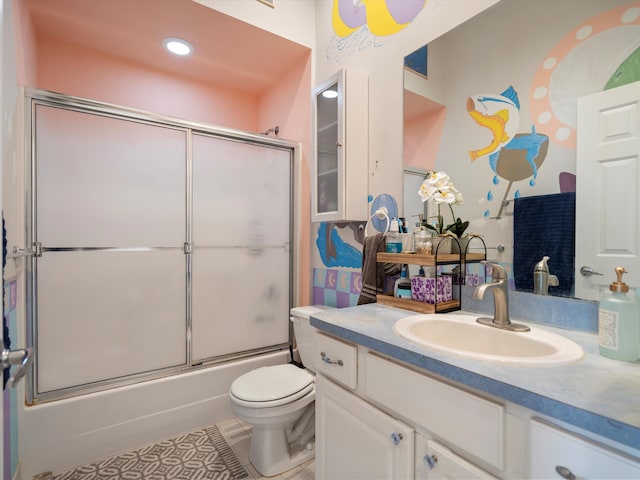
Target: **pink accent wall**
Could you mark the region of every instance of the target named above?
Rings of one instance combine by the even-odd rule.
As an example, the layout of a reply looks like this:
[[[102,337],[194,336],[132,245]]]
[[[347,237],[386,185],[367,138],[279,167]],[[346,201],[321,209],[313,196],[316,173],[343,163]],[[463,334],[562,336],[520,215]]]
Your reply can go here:
[[[416,117],[404,123],[404,149],[403,160],[404,166],[410,166],[428,170],[435,169],[435,165],[441,145],[446,115],[446,107],[441,107],[422,116]]]
[[[238,92],[144,67],[121,59],[71,45],[40,39],[38,43],[38,78],[36,87],[47,90],[149,111],[154,113],[250,131],[258,131],[258,99]]]
[[[311,104],[310,98],[311,72],[311,56],[307,55],[291,68],[272,88],[261,96],[259,103],[260,118],[259,123],[259,131],[265,131],[276,126],[280,127],[279,137],[302,142],[300,178],[301,176],[300,219],[297,235],[300,241],[299,290],[298,305],[309,305],[311,300],[310,265],[311,261],[310,176],[311,153],[310,148]]]
[[[36,84],[37,78],[36,54],[37,42],[31,19],[27,11],[25,2],[12,2],[16,54],[17,81],[19,86],[32,86]]]

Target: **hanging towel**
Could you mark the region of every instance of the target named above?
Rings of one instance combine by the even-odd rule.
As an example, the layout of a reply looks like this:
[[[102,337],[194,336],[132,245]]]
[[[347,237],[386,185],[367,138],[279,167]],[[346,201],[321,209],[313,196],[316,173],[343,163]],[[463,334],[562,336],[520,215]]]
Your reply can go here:
[[[546,255],[550,257],[548,264],[550,273],[558,277],[559,285],[549,288],[549,293],[568,296],[573,294],[574,277],[575,237],[575,191],[565,193],[519,198],[514,201],[514,254],[513,267],[516,290],[533,292],[533,271],[536,264]]]
[[[5,350],[10,350],[11,346],[11,342],[9,334],[8,322],[5,313],[4,294],[2,298],[3,322],[3,346]],[[4,269],[6,265],[7,253],[7,235],[4,215],[2,215],[2,235],[3,239],[2,254],[2,283],[4,286]],[[10,375],[10,367],[6,367],[3,371],[3,390],[6,389],[6,385]]]
[[[365,238],[362,257],[362,289],[357,304],[376,303],[376,294],[384,292],[384,283],[385,275],[397,275],[401,269],[401,264],[385,263],[377,263],[377,252],[384,252],[386,244],[384,234],[378,234]]]

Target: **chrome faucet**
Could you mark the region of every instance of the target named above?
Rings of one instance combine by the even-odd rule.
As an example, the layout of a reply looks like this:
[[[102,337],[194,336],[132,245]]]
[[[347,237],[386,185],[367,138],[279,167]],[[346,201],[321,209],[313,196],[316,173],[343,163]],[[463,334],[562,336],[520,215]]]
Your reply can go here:
[[[494,318],[484,317],[479,317],[476,321],[482,324],[505,330],[520,332],[529,331],[529,327],[525,325],[512,323],[509,318],[508,297],[508,278],[506,270],[500,265],[483,260],[481,263],[486,266],[490,266],[492,270],[492,282],[483,284],[476,287],[473,293],[473,297],[479,300],[483,299],[487,289],[493,293],[494,301]]]

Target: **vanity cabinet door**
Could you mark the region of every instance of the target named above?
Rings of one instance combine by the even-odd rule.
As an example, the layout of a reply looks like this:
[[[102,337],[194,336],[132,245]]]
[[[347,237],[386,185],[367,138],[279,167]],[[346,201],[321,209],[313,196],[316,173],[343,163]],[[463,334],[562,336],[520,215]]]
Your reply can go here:
[[[476,480],[497,480],[497,478],[461,457],[439,443],[433,440],[429,440],[420,434],[416,433],[416,460],[415,478],[421,479]]]
[[[555,427],[545,422],[535,420],[531,420],[530,469],[532,479],[573,479],[579,480],[596,479],[640,479],[640,464],[638,460],[581,436],[576,435]]]
[[[341,479],[400,479],[404,480],[413,478],[414,438],[413,429],[391,417],[333,383],[318,373],[316,381],[316,479]]]
[[[313,101],[314,135],[314,163],[311,182],[312,192],[312,222],[318,222],[344,220],[367,220],[368,170],[368,80],[366,76],[356,71],[341,71],[314,89]]]

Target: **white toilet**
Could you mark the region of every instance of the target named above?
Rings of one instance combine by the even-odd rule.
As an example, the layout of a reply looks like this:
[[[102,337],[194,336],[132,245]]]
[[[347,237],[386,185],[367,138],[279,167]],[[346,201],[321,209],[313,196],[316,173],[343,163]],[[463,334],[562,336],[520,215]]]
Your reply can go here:
[[[290,318],[292,322],[298,350],[305,369],[289,364],[257,368],[239,377],[232,383],[229,393],[232,410],[237,417],[253,426],[250,448],[250,461],[260,474],[267,476],[276,475],[294,467],[314,457],[315,423],[315,369],[313,364],[314,346],[314,329],[309,322],[310,315],[328,307],[316,307],[308,306],[292,308]]]

